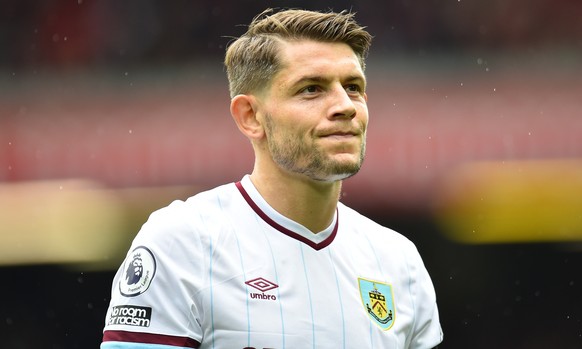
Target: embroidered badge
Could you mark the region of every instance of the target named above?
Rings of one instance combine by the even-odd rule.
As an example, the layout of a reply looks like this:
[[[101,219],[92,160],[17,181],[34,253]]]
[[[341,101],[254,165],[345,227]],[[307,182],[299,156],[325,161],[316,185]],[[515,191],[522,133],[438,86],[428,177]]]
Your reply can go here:
[[[121,294],[127,297],[132,297],[140,295],[148,289],[156,272],[156,262],[154,257],[150,250],[143,246],[139,246],[132,251],[127,257],[124,264],[124,274],[119,283],[119,286]]]
[[[371,320],[383,330],[388,330],[393,326],[395,319],[395,310],[392,286],[381,282],[358,278],[359,287],[360,293],[364,308]]]

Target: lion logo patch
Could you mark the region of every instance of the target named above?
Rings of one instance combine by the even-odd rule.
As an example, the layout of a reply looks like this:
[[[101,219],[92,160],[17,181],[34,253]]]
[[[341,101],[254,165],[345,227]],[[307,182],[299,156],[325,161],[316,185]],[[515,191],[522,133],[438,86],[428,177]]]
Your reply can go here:
[[[123,276],[119,283],[119,286],[121,294],[127,297],[133,297],[144,293],[149,287],[155,274],[156,268],[156,262],[154,256],[150,250],[143,246],[139,246],[129,253],[124,263],[123,270],[125,271]]]

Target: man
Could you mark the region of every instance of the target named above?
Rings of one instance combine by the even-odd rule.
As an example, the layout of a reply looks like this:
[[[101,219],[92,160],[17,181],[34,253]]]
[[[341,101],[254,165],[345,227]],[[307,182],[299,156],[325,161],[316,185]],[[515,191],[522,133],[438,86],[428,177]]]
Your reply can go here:
[[[101,349],[124,348],[407,348],[424,349],[436,347],[442,339],[435,294],[431,280],[414,245],[401,235],[371,221],[339,202],[342,181],[359,171],[364,155],[368,117],[364,62],[371,40],[371,35],[355,22],[352,13],[323,13],[298,10],[266,11],[254,19],[247,32],[228,47],[225,60],[231,93],[231,113],[239,129],[250,140],[256,156],[252,173],[236,183],[227,184],[170,205],[152,214],[135,239],[113,282],[111,303],[107,315]]]

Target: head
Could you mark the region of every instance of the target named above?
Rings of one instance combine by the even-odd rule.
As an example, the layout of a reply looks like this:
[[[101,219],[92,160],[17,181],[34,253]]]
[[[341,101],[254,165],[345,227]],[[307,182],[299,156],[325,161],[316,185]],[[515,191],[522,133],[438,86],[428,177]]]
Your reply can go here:
[[[294,9],[275,12],[271,9],[267,9],[253,19],[248,28],[247,32],[231,43],[228,47],[225,58],[225,63],[231,97],[241,94],[255,93],[269,84],[273,76],[278,73],[281,68],[279,53],[281,41],[288,41],[306,39],[323,42],[345,43],[351,48],[358,58],[363,72],[365,68],[365,60],[373,37],[355,21],[354,14],[344,11],[337,13],[332,12],[324,13],[312,11]]]
[[[127,266],[125,279],[126,279],[128,285],[132,285],[139,282],[143,273],[143,260],[139,254],[134,256],[131,262]]]
[[[296,174],[320,181],[337,181],[355,174],[360,168],[364,155],[367,120],[367,97],[365,93],[366,80],[364,74],[365,60],[371,40],[371,35],[355,22],[352,13],[324,13],[301,10],[287,10],[275,13],[269,10],[256,17],[250,25],[247,32],[228,47],[225,60],[230,85],[231,101],[231,112],[239,128],[252,141],[256,156],[255,169],[280,170],[288,174]],[[259,166],[264,163],[261,159],[267,159],[271,167]]]

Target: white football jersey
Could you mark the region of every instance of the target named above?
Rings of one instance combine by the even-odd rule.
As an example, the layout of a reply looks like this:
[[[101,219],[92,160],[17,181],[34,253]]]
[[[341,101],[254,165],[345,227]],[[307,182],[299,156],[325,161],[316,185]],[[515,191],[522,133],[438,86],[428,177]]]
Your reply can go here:
[[[276,212],[260,195],[247,175],[240,182],[228,184],[194,196],[185,201],[175,201],[167,207],[153,213],[135,238],[124,262],[114,277],[111,302],[106,317],[102,349],[214,348],[219,349],[363,348],[424,349],[433,348],[443,340],[433,284],[415,246],[403,236],[370,220],[339,202],[333,222],[327,229],[317,234]]]

